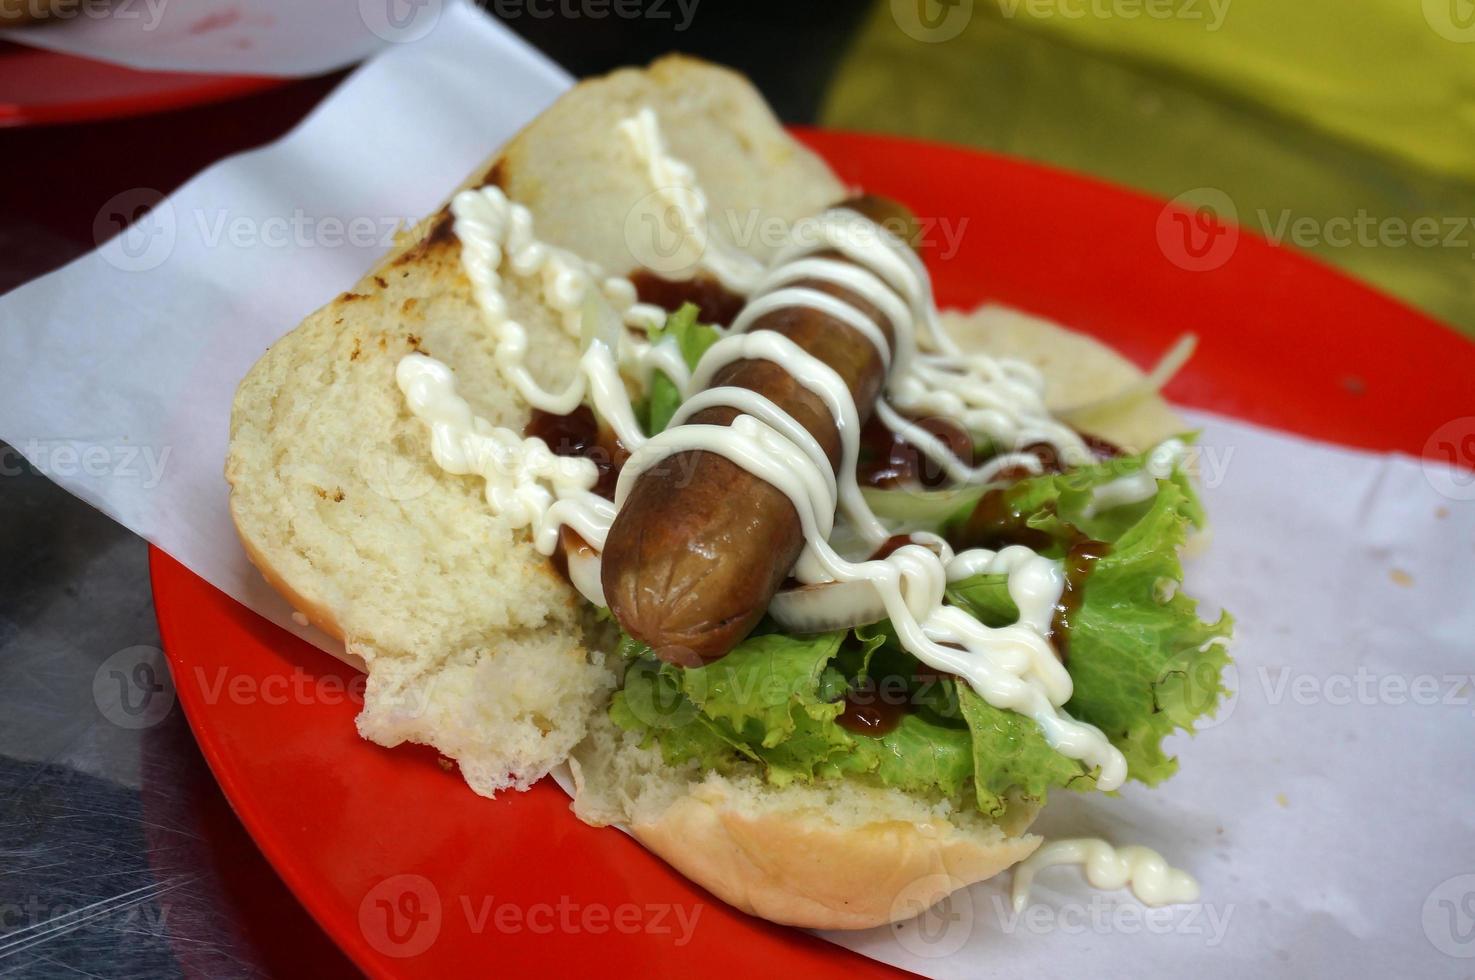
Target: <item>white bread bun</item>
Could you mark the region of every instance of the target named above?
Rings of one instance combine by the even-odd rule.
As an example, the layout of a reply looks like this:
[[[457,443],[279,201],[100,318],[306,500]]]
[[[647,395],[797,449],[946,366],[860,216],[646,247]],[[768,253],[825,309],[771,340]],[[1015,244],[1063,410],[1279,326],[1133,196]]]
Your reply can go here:
[[[482,794],[528,786],[564,760],[615,680],[601,662],[610,636],[594,628],[588,609],[526,538],[489,513],[477,478],[447,476],[431,462],[428,432],[408,413],[394,379],[395,364],[409,351],[425,351],[453,366],[460,392],[489,422],[521,429],[530,410],[497,372],[492,346],[464,275],[447,211],[414,228],[378,267],[272,347],[244,379],[235,398],[227,466],[232,515],[251,561],[311,622],[343,641],[367,665],[369,680],[358,730],[378,743],[425,742],[458,762],[471,787]],[[643,106],[654,107],[670,142],[695,169],[714,210],[788,220],[820,209],[843,193],[823,163],[788,137],[748,82],[730,71],[686,58],[666,58],[645,71],[627,70],[579,85],[523,131],[466,185],[494,181],[535,212],[538,234],[620,273],[636,267],[621,229],[624,211],[650,188],[615,124]],[[529,367],[550,387],[566,381],[578,349],[542,300],[538,284],[504,270],[511,314],[529,329]]]
[[[963,348],[1021,360],[1038,368],[1045,379],[1048,407],[1055,412],[1104,402],[1102,409],[1070,419],[1090,434],[1104,438],[1130,453],[1145,451],[1163,440],[1183,433],[1191,427],[1155,392],[1145,392],[1138,397],[1118,402],[1112,397],[1141,383],[1145,372],[1117,352],[1093,338],[1023,312],[1005,307],[986,305],[970,313],[943,311],[940,317],[946,329]]]
[[[458,761],[469,783],[480,792],[531,785],[581,739],[588,704],[612,686],[613,678],[585,648],[585,610],[544,559],[486,507],[478,480],[444,475],[430,460],[428,433],[407,411],[393,375],[398,360],[413,350],[427,351],[455,365],[462,391],[480,414],[500,424],[524,425],[528,409],[503,387],[461,272],[454,240],[446,237],[404,253],[281,339],[249,373],[236,394],[227,467],[233,518],[253,562],[314,624],[339,637],[368,667],[369,677],[359,728],[364,736],[389,747],[404,741],[427,742]],[[532,295],[515,286],[513,306],[539,338],[534,361],[547,376],[575,349]]]
[[[707,198],[712,246],[738,249],[766,262],[782,241],[774,232],[843,199],[847,191],[824,163],[785,133],[760,95],[744,77],[726,69],[683,56],[667,56],[642,69],[623,69],[584,83],[550,107],[508,145],[497,166],[498,185],[535,215],[539,238],[569,250],[608,271],[623,274],[647,266],[669,279],[691,279],[699,253],[676,250],[653,227],[666,217],[659,192],[627,139],[614,127],[646,107],[654,110],[670,153],[692,167]]]
[[[909,916],[953,889],[990,876],[1027,856],[1040,841],[1023,833],[1032,814],[1020,807],[1015,825],[1000,827],[971,811],[852,781],[777,789],[750,775],[720,776],[670,768],[611,725],[604,709],[616,679],[604,659],[613,637],[527,539],[489,512],[477,478],[446,475],[431,460],[428,431],[408,413],[393,376],[397,361],[414,350],[429,353],[454,367],[459,393],[491,423],[522,428],[529,409],[497,372],[492,344],[459,263],[460,247],[445,211],[416,227],[375,270],[272,347],[242,382],[235,401],[227,466],[232,514],[251,560],[313,623],[342,639],[370,671],[359,731],[379,744],[425,742],[455,760],[477,793],[526,787],[571,755],[578,788],[574,810],[591,824],[621,823],[686,875],[736,906],[776,921],[816,927],[858,928]],[[730,72],[686,58],[666,58],[643,71],[627,70],[577,86],[467,183],[495,182],[533,212],[537,234],[615,272],[633,271],[643,250],[623,221],[651,187],[614,125],[642,107],[654,107],[673,152],[693,167],[714,213],[793,220],[841,199],[845,190],[823,164],[785,135],[750,84]],[[1101,345],[1036,320],[992,311],[953,322],[964,342],[1035,360],[1072,404],[1141,375]],[[538,286],[503,267],[509,310],[529,331],[529,366],[549,386],[565,381],[578,351],[542,300]],[[1136,445],[1142,432],[1176,428],[1133,408],[1125,420],[1095,431],[1109,439]],[[766,240],[727,242],[766,258]],[[1166,411],[1151,397],[1141,411]]]
[[[728,776],[665,765],[657,747],[642,747],[638,735],[620,730],[602,714],[591,722],[589,735],[569,760],[576,789],[574,812],[589,824],[623,824],[648,848],[728,904],[771,921],[810,928],[858,929],[910,918],[957,889],[991,877],[1030,855],[1042,840],[1022,832],[1035,813],[1011,806],[1018,822],[1007,831],[974,811],[849,779],[777,788],[764,782],[756,770]]]

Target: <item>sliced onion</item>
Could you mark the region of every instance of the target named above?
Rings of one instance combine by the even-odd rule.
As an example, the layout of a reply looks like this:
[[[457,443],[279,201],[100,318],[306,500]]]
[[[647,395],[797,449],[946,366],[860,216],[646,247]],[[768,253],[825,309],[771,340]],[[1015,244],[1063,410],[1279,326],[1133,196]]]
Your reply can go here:
[[[1196,348],[1197,338],[1194,333],[1182,335],[1161,358],[1148,374],[1106,397],[1056,410],[1054,415],[1068,422],[1077,422],[1128,406],[1146,395],[1160,391],[1178,372],[1191,357]]]
[[[620,315],[592,284],[586,293],[581,310],[581,326],[580,349],[585,352],[596,340],[601,341],[612,351],[617,353],[620,349],[620,341],[624,333],[624,327]]]
[[[785,628],[801,634],[826,632],[878,622],[887,618],[887,611],[881,597],[869,581],[825,583],[801,586],[779,592],[769,605],[769,613]]]
[[[899,530],[935,529],[964,509],[971,509],[989,488],[984,485],[969,485],[955,488],[931,491],[917,489],[890,489],[862,488],[863,497],[874,514]]]
[[[571,584],[590,602],[596,606],[603,608],[607,606],[602,584],[602,556],[586,545],[581,545],[570,549],[566,553],[568,574]]]

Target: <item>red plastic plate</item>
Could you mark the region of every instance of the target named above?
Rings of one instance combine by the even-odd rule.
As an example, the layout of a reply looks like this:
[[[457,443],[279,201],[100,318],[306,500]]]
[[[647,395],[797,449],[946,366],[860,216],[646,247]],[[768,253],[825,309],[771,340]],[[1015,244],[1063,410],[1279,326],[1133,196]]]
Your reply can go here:
[[[679,974],[853,978],[894,972],[804,934],[751,919],[719,904],[618,832],[587,828],[570,814],[565,796],[547,780],[528,793],[479,799],[425,749],[381,750],[355,735],[354,673],[236,604],[162,553],[154,552],[152,570],[159,621],[182,703],[216,776],[259,846],[320,924],[363,969],[377,975],[434,977],[471,971],[518,975],[556,964],[561,972],[607,977]],[[853,184],[897,197],[930,222],[937,244],[929,258],[943,305],[1003,301],[1100,336],[1145,365],[1188,329],[1200,334],[1200,352],[1167,392],[1176,401],[1334,442],[1421,455],[1439,426],[1470,412],[1468,379],[1475,375],[1475,347],[1445,327],[1312,261],[1235,230],[1217,228],[1147,197],[1042,167],[961,149],[871,136],[809,131],[800,135]],[[944,231],[956,245],[943,257]]]
[[[235,97],[285,84],[286,78],[142,71],[65,54],[0,41],[0,76],[3,80],[3,93],[0,97],[0,126],[68,123],[124,117],[186,107]]]

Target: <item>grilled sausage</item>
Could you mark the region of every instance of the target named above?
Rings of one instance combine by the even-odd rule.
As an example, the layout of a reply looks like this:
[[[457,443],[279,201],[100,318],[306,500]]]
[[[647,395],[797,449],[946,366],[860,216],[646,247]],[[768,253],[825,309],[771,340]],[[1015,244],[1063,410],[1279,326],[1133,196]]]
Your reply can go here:
[[[804,541],[798,514],[785,494],[717,453],[693,451],[675,455],[639,477],[610,529],[603,557],[602,582],[608,606],[629,635],[649,645],[665,661],[691,666],[722,657],[753,629],[801,553]],[[774,330],[834,369],[850,389],[864,425],[885,382],[885,365],[871,341],[852,327],[812,308],[777,308],[754,322],[749,330]],[[773,361],[755,359],[732,362],[714,375],[710,385],[744,387],[766,396],[813,435],[835,468],[840,464],[842,444],[839,431],[826,404]],[[914,240],[913,218],[900,204],[870,195],[843,204]],[[879,309],[848,290],[825,282],[806,280],[793,283],[835,295],[870,317],[893,344],[893,327]],[[734,408],[715,407],[694,414],[687,423],[727,425],[740,413]],[[838,252],[826,251],[813,256],[849,261]]]

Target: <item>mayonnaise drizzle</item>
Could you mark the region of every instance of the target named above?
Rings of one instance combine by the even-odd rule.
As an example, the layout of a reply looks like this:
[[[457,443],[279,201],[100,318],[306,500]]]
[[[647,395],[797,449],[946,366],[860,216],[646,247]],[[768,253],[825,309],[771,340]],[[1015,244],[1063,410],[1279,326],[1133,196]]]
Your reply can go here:
[[[1118,788],[1126,778],[1126,760],[1096,727],[1072,719],[1061,709],[1073,692],[1071,681],[1045,636],[1050,612],[1059,599],[1064,580],[1057,563],[1024,549],[988,558],[989,566],[1009,574],[1011,591],[1029,607],[1018,624],[997,628],[987,627],[965,611],[944,603],[948,567],[939,554],[919,544],[905,545],[883,560],[849,562],[827,543],[835,512],[826,482],[807,454],[773,427],[750,415],[740,415],[728,426],[688,424],[667,429],[636,451],[626,463],[617,485],[616,506],[624,502],[641,473],[675,452],[704,451],[717,453],[788,495],[798,513],[807,545],[793,572],[802,583],[868,583],[875,591],[904,648],[930,667],[963,677],[977,693],[997,709],[1017,711],[1037,721],[1049,743],[1066,756],[1099,769],[1097,785],[1106,791]]]
[[[456,233],[462,244],[461,261],[487,325],[497,343],[495,355],[500,370],[531,406],[555,414],[569,414],[588,397],[626,447],[645,441],[619,369],[622,361],[644,380],[657,368],[682,380],[687,370],[673,340],[654,345],[635,339],[618,324],[590,341],[573,378],[560,393],[544,390],[524,363],[529,343],[526,329],[510,316],[500,272],[504,259],[511,272],[519,277],[541,279],[544,302],[559,316],[566,332],[578,338],[589,321],[621,317],[648,321],[654,308],[636,303],[634,289],[627,281],[609,278],[596,281],[599,271],[568,252],[540,242],[533,236],[531,214],[526,207],[509,201],[498,187],[490,186],[458,193],[451,203]]]
[[[776,308],[806,306],[828,313],[867,336],[891,367],[885,397],[876,406],[881,419],[959,482],[988,482],[1004,469],[1020,466],[1037,473],[1040,465],[1033,454],[1007,450],[977,467],[968,467],[940,440],[902,416],[944,416],[961,422],[968,431],[985,436],[1000,449],[1016,450],[1035,442],[1049,444],[1071,466],[1091,461],[1090,452],[1075,431],[1054,418],[1044,403],[1045,385],[1041,373],[1025,362],[961,353],[938,321],[928,275],[914,251],[888,230],[853,210],[836,207],[794,226],[791,244],[781,250],[771,270],[759,283],[732,330],[737,331]],[[880,310],[891,325],[895,343],[890,346],[872,320],[846,302],[813,289],[789,285],[804,280],[819,280],[845,289]],[[813,256],[832,249],[852,260],[848,263]]]
[[[940,441],[899,414],[946,414],[1000,447],[1048,442],[1070,463],[1090,456],[1078,435],[1049,415],[1039,372],[1020,362],[961,354],[938,321],[929,279],[917,255],[893,234],[855,211],[837,207],[795,225],[790,242],[768,270],[726,254],[707,229],[706,201],[689,166],[668,154],[653,111],[646,109],[619,124],[657,189],[680,214],[713,273],[728,287],[752,294],[727,335],[689,372],[673,340],[650,344],[623,329],[658,322],[659,310],[637,303],[634,287],[532,237],[531,214],[492,186],[458,194],[452,205],[465,270],[494,339],[497,366],[531,406],[566,415],[587,398],[632,454],[623,467],[613,505],[593,494],[594,464],[554,456],[543,443],[490,425],[456,394],[450,369],[422,355],[408,356],[396,376],[413,413],[431,425],[435,461],[450,472],[482,476],[489,506],[515,527],[530,527],[538,550],[551,555],[565,523],[601,553],[611,523],[640,475],[674,454],[693,450],[718,453],[788,495],[801,519],[806,545],[792,573],[809,586],[847,585],[817,604],[891,620],[905,649],[932,668],[958,675],[991,705],[1034,718],[1054,748],[1096,770],[1099,789],[1116,790],[1126,778],[1126,761],[1099,730],[1064,713],[1073,684],[1046,637],[1065,582],[1060,564],[1022,546],[954,555],[940,539],[923,534],[882,560],[850,561],[829,544],[837,512],[870,551],[890,534],[865,504],[855,478],[860,429],[858,408],[839,374],[780,333],[745,330],[769,311],[797,306],[819,310],[850,326],[874,346],[891,369],[880,417],[962,481],[986,480],[1007,465],[1039,470],[1033,454],[1005,452],[977,468],[964,464]],[[540,279],[544,299],[571,335],[588,335],[575,376],[560,393],[543,389],[526,366],[527,331],[510,317],[500,278],[504,263],[515,276]],[[723,366],[748,358],[778,362],[828,406],[842,440],[838,474],[813,436],[771,400],[744,388],[707,386]],[[982,572],[1004,574],[1021,617],[1016,624],[992,629],[944,600],[946,584]],[[670,428],[648,440],[637,424],[622,370],[645,384],[657,369],[677,383],[685,398]],[[597,555],[581,553],[570,561],[570,579],[589,600],[604,605]],[[802,279],[834,284],[878,309],[890,323],[892,340],[855,305],[800,283]],[[681,424],[703,408],[732,407],[740,413],[730,426]],[[814,256],[814,252],[836,250],[851,263]],[[1130,497],[1143,489],[1135,483],[1112,492]]]
[[[1154,498],[1158,489],[1158,481],[1169,478],[1187,457],[1187,446],[1182,440],[1174,438],[1164,441],[1148,453],[1144,466],[1140,470],[1124,475],[1093,489],[1092,498],[1086,508],[1086,516],[1090,517],[1100,511],[1142,502]]]
[[[412,354],[402,359],[396,367],[396,380],[412,413],[431,427],[433,459],[443,469],[451,474],[480,476],[485,482],[485,498],[493,513],[504,518],[512,528],[530,527],[535,545],[542,554],[552,554],[557,545],[559,527],[569,525],[596,550],[601,550],[616,512],[612,504],[591,492],[599,474],[592,460],[555,455],[540,438],[524,438],[508,428],[494,426],[474,413],[468,402],[456,393],[453,374],[446,365],[426,355]]]
[[[823,473],[832,492],[819,509],[833,514],[838,506],[867,543],[874,547],[887,539],[889,531],[873,514],[861,495],[856,476],[861,427],[857,408],[845,382],[829,365],[806,352],[788,337],[770,330],[748,334],[734,333],[715,343],[703,356],[689,380],[693,392],[704,388],[721,368],[740,360],[765,359],[783,366],[798,383],[825,401],[841,437],[842,455],[837,479],[823,453],[816,456],[813,450],[818,448],[812,437],[798,441],[812,465]],[[808,431],[765,399],[758,412],[748,410],[756,402],[744,388],[720,388],[721,395],[703,393],[702,407],[721,402],[759,418],[793,438],[793,430]],[[828,540],[832,523],[823,532]],[[853,307],[841,304],[857,315]]]
[[[681,222],[683,234],[702,266],[706,267],[724,287],[741,294],[750,291],[763,271],[763,265],[744,252],[729,247],[713,235],[709,226],[708,202],[705,194],[697,184],[693,168],[669,153],[654,110],[646,106],[616,126],[645,167],[649,181],[655,191]]]
[[[1049,867],[1071,864],[1082,865],[1088,882],[1097,889],[1114,890],[1129,886],[1140,901],[1150,906],[1195,902],[1200,894],[1199,884],[1188,873],[1171,867],[1161,855],[1149,848],[1133,845],[1116,848],[1101,839],[1050,840],[1014,869],[1011,902],[1016,913],[1022,912],[1027,904],[1030,887],[1038,871]]]
[[[930,279],[917,254],[893,233],[855,211],[839,207],[798,222],[791,231],[791,243],[779,252],[772,266],[778,268],[821,251],[835,250],[871,272],[876,282],[861,285],[855,292],[884,310],[893,305],[884,300],[882,282],[905,301],[911,316],[891,320],[896,339],[893,378],[909,370],[909,358],[919,345],[951,355],[959,353],[956,346],[941,327],[932,298]],[[852,288],[852,283],[835,281],[833,274],[816,276]]]
[[[891,324],[904,326],[912,321],[913,314],[894,290],[888,287],[870,270],[861,266],[828,258],[799,258],[774,267],[759,284],[753,294],[768,299],[773,291],[804,280],[818,280],[842,287],[873,302]],[[848,325],[856,326],[857,322],[865,324],[857,327],[876,347],[884,362],[890,363],[891,350],[882,333],[869,317],[859,317],[853,323],[851,315],[860,312],[842,302],[849,312],[841,316]]]
[[[462,264],[485,322],[496,343],[495,357],[500,371],[532,407],[556,414],[568,414],[588,398],[627,447],[637,446],[646,439],[636,419],[621,368],[628,369],[645,384],[656,369],[684,384],[690,374],[674,339],[652,344],[634,337],[623,326],[660,324],[665,312],[637,302],[634,287],[625,279],[600,277],[599,270],[570,253],[535,239],[529,210],[508,200],[495,185],[459,193],[451,204]],[[567,524],[596,552],[570,557],[570,578],[583,596],[603,607],[598,557],[616,512],[613,505],[590,491],[598,477],[593,461],[555,456],[543,441],[489,423],[456,393],[454,376],[447,366],[427,356],[413,353],[399,363],[395,378],[412,413],[432,427],[432,456],[446,472],[482,477],[489,509],[514,528],[529,528],[538,551],[551,555],[558,546],[558,529]],[[510,316],[500,273],[504,264],[513,276],[539,280],[544,301],[571,336],[581,336],[591,323],[605,327],[587,343],[573,378],[561,392],[544,390],[524,363],[529,343],[526,329]]]

